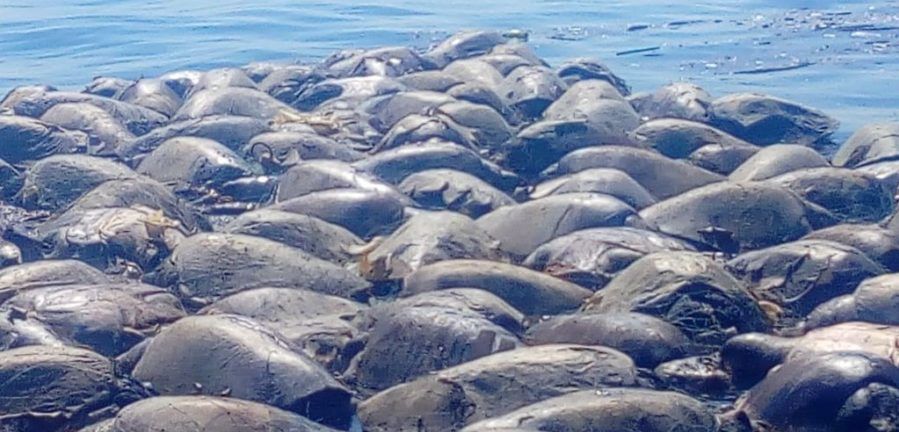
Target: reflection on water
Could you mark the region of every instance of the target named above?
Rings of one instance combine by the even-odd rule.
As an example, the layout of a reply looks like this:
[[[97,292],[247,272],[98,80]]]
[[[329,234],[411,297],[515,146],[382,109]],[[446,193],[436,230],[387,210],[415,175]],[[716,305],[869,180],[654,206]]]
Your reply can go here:
[[[590,0],[556,1],[481,0],[441,1],[383,0],[369,4],[347,0],[325,2],[205,0],[60,0],[52,4],[35,0],[5,0],[0,6],[0,91],[26,83],[48,83],[77,89],[98,74],[132,78],[153,75],[176,69],[238,65],[254,61],[314,61],[338,49],[392,45],[427,46],[462,28],[526,30],[537,53],[556,64],[568,58],[582,56],[600,57],[638,91],[649,90],[674,80],[695,81],[716,95],[738,91],[760,91],[794,99],[822,109],[844,121],[843,134],[870,120],[899,120],[898,70],[899,2],[768,0],[743,1],[721,0],[702,2],[643,0],[598,2]]]

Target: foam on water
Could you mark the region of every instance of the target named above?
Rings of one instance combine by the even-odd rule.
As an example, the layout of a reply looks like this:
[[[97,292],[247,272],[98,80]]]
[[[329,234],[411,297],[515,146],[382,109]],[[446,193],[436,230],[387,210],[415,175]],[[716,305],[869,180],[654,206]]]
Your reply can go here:
[[[423,48],[460,29],[521,29],[529,32],[531,44],[540,55],[555,65],[571,57],[590,56],[602,59],[638,91],[651,90],[670,81],[686,80],[698,83],[715,95],[741,91],[760,91],[802,102],[826,111],[843,122],[842,136],[870,121],[899,120],[899,14],[899,1],[768,0],[691,2],[679,0],[545,1],[493,0],[382,0],[375,2],[340,0],[325,2],[274,0],[262,2],[247,0],[59,0],[51,3],[35,0],[6,0],[0,6],[0,93],[20,84],[45,83],[77,90],[97,74],[132,78],[155,75],[178,69],[239,65],[254,61],[315,61],[339,49],[397,45],[409,45]]]

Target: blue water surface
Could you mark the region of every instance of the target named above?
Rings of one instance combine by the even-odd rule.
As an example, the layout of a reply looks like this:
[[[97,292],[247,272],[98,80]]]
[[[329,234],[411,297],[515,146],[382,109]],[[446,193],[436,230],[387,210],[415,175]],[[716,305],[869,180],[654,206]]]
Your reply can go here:
[[[131,78],[157,75],[171,70],[239,65],[255,61],[313,62],[339,49],[399,45],[425,48],[460,29],[527,30],[533,48],[553,65],[572,57],[587,56],[600,58],[638,91],[648,91],[672,81],[693,81],[716,95],[740,91],[758,91],[796,100],[821,109],[843,121],[843,136],[867,122],[899,120],[899,1],[720,0],[700,2],[673,0],[592,1],[452,0],[311,1],[189,0],[0,0],[0,93],[22,84],[44,83],[79,90],[94,76],[103,75]]]

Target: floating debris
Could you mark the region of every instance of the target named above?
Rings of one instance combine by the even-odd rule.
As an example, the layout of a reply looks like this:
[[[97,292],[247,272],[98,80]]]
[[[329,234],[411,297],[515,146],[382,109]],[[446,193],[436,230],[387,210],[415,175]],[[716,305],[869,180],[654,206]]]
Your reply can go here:
[[[648,24],[644,24],[640,23],[642,24],[632,24],[628,25],[626,31],[630,32],[644,30],[649,28],[651,26]]]
[[[802,62],[797,64],[785,66],[777,67],[760,68],[749,70],[742,70],[733,72],[733,74],[740,75],[746,75],[761,74],[779,72],[799,69],[811,66],[816,63],[810,62]]]
[[[517,39],[526,42],[529,40],[530,32],[526,30],[518,29],[512,29],[503,33],[503,36],[510,39]]]
[[[677,21],[673,21],[666,24],[666,27],[673,29],[676,29],[685,26],[699,24],[705,22],[705,20],[681,20]]]
[[[616,56],[624,56],[643,53],[651,52],[660,50],[662,48],[659,46],[655,46],[653,47],[641,48],[616,52]]]
[[[568,27],[556,28],[554,33],[548,37],[551,39],[559,40],[572,41],[577,41],[582,40],[588,37],[588,33],[586,29],[582,27],[574,26]]]

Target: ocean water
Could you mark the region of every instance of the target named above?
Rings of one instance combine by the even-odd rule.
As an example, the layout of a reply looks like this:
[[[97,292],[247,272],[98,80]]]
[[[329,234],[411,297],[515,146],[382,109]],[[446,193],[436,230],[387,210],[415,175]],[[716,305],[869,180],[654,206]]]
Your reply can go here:
[[[648,91],[672,81],[692,81],[716,95],[741,91],[765,92],[811,105],[842,120],[842,137],[867,122],[899,120],[899,1],[720,0],[700,2],[673,0],[594,1],[508,0],[251,1],[247,0],[0,0],[0,93],[22,84],[44,83],[77,90],[97,75],[131,78],[157,75],[171,70],[240,65],[255,61],[314,62],[339,49],[399,45],[426,48],[459,29],[516,29],[528,32],[531,46],[554,65],[570,58],[584,56],[600,58],[637,91]]]

